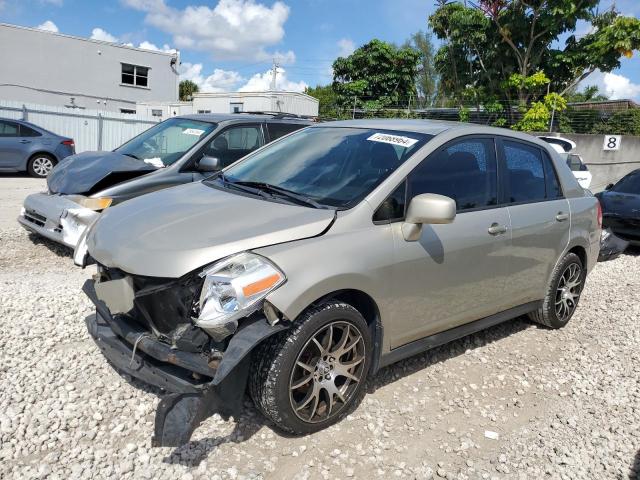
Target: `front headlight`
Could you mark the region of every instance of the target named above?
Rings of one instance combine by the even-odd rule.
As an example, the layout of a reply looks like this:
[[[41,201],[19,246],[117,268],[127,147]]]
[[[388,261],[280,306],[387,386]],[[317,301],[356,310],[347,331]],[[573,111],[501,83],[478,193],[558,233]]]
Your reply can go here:
[[[274,265],[265,258],[255,254],[244,252],[215,263],[199,274],[205,279],[199,301],[199,315],[196,320],[196,324],[207,331],[215,340],[220,341],[235,331],[237,327],[237,320],[255,311],[265,296],[286,281],[285,275]]]
[[[113,201],[113,199],[109,197],[98,197],[100,198],[87,197],[80,195],[71,195],[67,198],[81,206],[91,210],[97,211],[105,209],[111,205]]]

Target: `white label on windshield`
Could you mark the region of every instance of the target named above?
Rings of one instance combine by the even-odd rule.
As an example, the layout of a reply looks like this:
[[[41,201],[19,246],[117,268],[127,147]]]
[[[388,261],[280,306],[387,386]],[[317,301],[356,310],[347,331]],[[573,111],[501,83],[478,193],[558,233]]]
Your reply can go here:
[[[186,129],[181,133],[189,135],[201,136],[204,132],[204,130],[192,128],[188,128],[190,129]]]
[[[144,159],[144,162],[149,164],[157,168],[162,168],[165,166],[160,157],[155,157],[153,158]]]
[[[381,133],[376,133],[366,139],[370,141],[386,143],[403,147],[408,148],[414,145],[418,140],[403,136],[393,135]]]

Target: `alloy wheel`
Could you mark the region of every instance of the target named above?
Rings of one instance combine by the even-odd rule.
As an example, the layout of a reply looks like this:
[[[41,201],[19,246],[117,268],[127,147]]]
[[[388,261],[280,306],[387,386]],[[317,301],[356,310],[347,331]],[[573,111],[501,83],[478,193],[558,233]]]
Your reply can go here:
[[[33,171],[38,175],[43,177],[47,176],[54,166],[53,162],[50,158],[46,157],[38,157],[33,160],[32,167],[33,165]]]
[[[565,268],[558,284],[555,301],[555,310],[557,318],[563,322],[568,320],[573,314],[576,308],[581,293],[582,285],[582,268],[576,263],[572,263]]]
[[[327,420],[338,414],[348,403],[362,379],[365,365],[365,343],[361,332],[351,323],[344,321],[336,321],[325,326],[316,332],[306,343],[300,351],[290,377],[289,389],[291,405],[297,417],[308,423],[316,423]]]

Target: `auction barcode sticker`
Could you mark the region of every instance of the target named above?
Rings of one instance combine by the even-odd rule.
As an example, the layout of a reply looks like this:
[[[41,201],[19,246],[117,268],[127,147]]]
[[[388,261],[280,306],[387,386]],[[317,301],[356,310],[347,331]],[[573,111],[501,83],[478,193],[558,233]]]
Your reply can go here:
[[[381,133],[376,133],[366,139],[370,141],[386,143],[403,147],[408,148],[414,145],[418,140],[403,136],[394,135]]]
[[[181,133],[189,135],[201,136],[204,132],[204,130],[192,128],[187,128],[189,129],[186,129]]]

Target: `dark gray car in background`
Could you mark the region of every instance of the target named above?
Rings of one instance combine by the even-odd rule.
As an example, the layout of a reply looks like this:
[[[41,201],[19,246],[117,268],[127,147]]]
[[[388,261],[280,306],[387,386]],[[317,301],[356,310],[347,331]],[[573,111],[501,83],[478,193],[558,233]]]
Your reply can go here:
[[[69,158],[57,165],[47,179],[48,192],[32,194],[27,197],[18,220],[26,229],[73,248],[83,231],[108,207],[156,190],[201,180],[211,173],[227,166],[249,153],[282,136],[312,124],[310,120],[283,114],[197,114],[171,118],[154,126],[111,152],[84,152]]]
[[[58,162],[71,155],[75,154],[75,144],[73,139],[58,135],[26,121],[0,118],[0,171],[14,172],[23,171],[28,171],[30,175],[39,178],[45,178]]]

